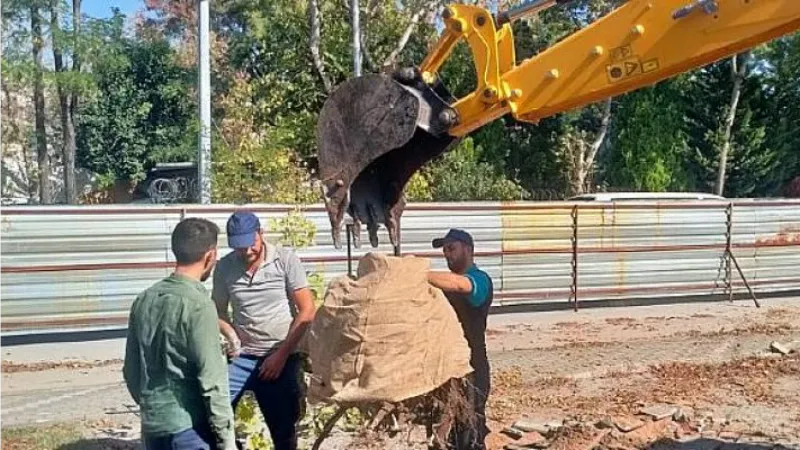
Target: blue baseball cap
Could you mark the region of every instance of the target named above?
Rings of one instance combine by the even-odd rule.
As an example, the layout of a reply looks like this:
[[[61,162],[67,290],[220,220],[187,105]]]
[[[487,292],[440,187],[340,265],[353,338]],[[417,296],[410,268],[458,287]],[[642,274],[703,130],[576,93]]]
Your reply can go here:
[[[227,223],[226,230],[229,248],[248,248],[255,244],[255,235],[261,228],[260,222],[257,216],[251,212],[243,211],[236,211],[229,219]]]
[[[433,248],[439,248],[443,247],[446,243],[451,242],[457,241],[465,243],[469,246],[474,248],[473,238],[469,233],[463,230],[454,228],[449,230],[445,236],[441,238],[437,238],[432,241]]]

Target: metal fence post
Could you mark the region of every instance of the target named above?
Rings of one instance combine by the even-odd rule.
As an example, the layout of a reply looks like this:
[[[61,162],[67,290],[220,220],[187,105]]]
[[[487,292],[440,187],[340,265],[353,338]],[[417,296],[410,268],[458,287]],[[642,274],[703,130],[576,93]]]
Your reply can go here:
[[[393,246],[393,252],[395,257],[400,257],[401,255],[401,230],[398,221],[398,224],[396,232],[397,238],[396,245]]]
[[[353,224],[347,224],[346,227],[347,251],[347,269],[348,275],[351,279],[353,277],[352,272],[352,260],[351,239],[351,235],[353,231]]]
[[[726,261],[727,265],[726,267],[727,271],[731,271],[730,262],[732,261],[739,274],[755,305],[759,308],[761,306],[753,290],[747,280],[735,256],[732,251],[731,236],[733,204],[729,203],[727,210],[728,230],[728,240],[726,248]],[[725,281],[731,285],[729,298],[732,302],[732,282],[731,275],[725,275],[729,277]]]
[[[574,303],[574,311],[578,312],[578,227],[579,223],[578,220],[579,212],[578,205],[574,205],[571,212],[572,222],[572,235],[571,239],[572,247],[571,272],[572,278],[572,282],[570,290],[570,296]]]
[[[732,253],[731,251],[732,231],[732,214],[733,204],[729,203],[726,209],[726,236],[725,271],[725,283],[727,292],[729,296],[729,302],[733,302],[732,273],[731,257]]]

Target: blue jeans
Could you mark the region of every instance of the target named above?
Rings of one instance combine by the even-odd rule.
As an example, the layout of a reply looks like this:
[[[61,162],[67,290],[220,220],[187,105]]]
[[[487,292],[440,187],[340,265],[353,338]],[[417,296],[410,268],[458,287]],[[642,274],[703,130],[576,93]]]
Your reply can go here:
[[[145,450],[211,450],[210,438],[204,437],[207,433],[199,432],[194,429],[189,429],[183,431],[165,436],[153,437],[143,436],[144,446]]]
[[[264,381],[259,378],[259,368],[265,357],[258,357],[247,355],[241,355],[232,360],[229,365],[229,375],[230,397],[234,410],[245,391],[252,391],[256,399],[270,433],[275,450],[296,450],[297,446],[296,425],[300,419],[304,398],[303,382],[300,378],[301,360],[300,355],[294,354],[288,358],[283,370],[277,379],[272,381]]]

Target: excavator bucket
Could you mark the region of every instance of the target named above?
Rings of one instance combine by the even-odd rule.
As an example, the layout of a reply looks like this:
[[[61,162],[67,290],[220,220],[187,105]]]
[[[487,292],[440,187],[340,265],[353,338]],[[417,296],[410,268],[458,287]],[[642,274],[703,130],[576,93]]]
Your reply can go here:
[[[320,113],[317,128],[318,160],[324,200],[331,224],[335,248],[341,248],[341,232],[345,213],[352,217],[354,244],[359,248],[361,223],[367,225],[371,246],[378,246],[377,226],[382,223],[387,229],[392,245],[399,246],[399,223],[405,204],[403,190],[410,177],[430,160],[445,152],[456,140],[446,132],[456,121],[455,111],[448,104],[454,100],[441,85],[432,88],[422,82],[417,71],[413,69],[404,69],[391,76],[374,74],[353,78],[339,85],[326,101]]]

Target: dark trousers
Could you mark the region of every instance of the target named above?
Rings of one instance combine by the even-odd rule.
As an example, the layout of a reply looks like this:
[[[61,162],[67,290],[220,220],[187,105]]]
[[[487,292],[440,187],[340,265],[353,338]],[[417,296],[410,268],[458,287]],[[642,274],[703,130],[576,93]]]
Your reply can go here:
[[[484,364],[474,364],[478,367],[467,379],[468,390],[467,395],[475,415],[475,421],[472,425],[458,422],[455,424],[450,436],[449,448],[456,450],[486,450],[485,439],[489,432],[486,422],[486,405],[490,389],[490,372],[488,362]]]
[[[299,355],[295,354],[289,357],[280,376],[274,381],[264,381],[259,378],[259,369],[265,357],[259,357],[243,355],[233,359],[229,365],[229,380],[231,400],[234,410],[245,391],[252,391],[256,399],[270,433],[275,450],[297,450],[297,439],[296,426],[303,410],[304,394],[303,382],[300,378],[301,360]]]
[[[210,436],[205,432],[200,432],[194,429],[190,429],[164,436],[155,437],[143,436],[144,448],[147,450],[209,450],[212,448]]]

